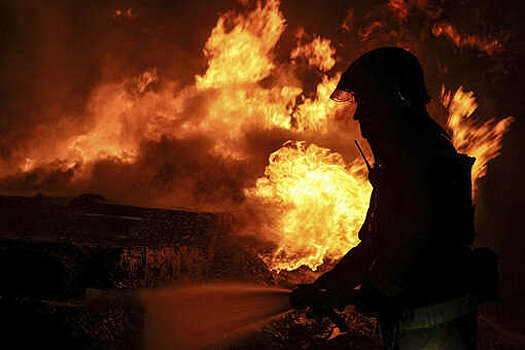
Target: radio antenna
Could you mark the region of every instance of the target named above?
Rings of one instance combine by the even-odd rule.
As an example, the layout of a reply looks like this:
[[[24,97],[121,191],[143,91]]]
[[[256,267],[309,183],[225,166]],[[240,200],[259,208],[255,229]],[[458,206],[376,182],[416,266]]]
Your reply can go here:
[[[371,171],[371,167],[369,162],[368,161],[359,144],[356,138],[354,141],[354,142],[365,163],[367,168],[369,172]]]

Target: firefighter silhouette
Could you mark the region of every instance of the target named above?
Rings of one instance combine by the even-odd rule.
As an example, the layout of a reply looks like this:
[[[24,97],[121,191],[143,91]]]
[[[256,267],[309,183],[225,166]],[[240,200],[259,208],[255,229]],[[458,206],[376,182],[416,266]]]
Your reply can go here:
[[[360,243],[348,252],[333,269],[320,277],[312,284],[299,287],[291,295],[292,305],[306,305],[314,294],[325,293],[341,304],[356,303],[361,312],[378,318],[379,332],[386,346],[391,349],[472,349],[476,348],[477,304],[494,291],[497,278],[496,256],[487,249],[473,250],[474,224],[470,174],[474,159],[456,151],[447,133],[427,113],[426,105],[430,100],[425,86],[422,68],[416,57],[405,49],[386,47],[371,51],[356,59],[342,76],[330,99],[338,102],[357,104],[353,118],[359,122],[362,135],[367,139],[374,157],[374,165],[370,170],[369,179],[373,187],[369,209],[359,233]],[[491,272],[490,277],[477,278],[482,264]],[[493,283],[488,289],[479,286],[490,283],[480,282],[483,278]]]

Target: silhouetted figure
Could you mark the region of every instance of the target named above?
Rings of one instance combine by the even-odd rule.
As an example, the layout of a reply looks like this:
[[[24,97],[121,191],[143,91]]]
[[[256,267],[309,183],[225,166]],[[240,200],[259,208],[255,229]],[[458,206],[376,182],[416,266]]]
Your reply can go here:
[[[315,290],[327,290],[344,300],[353,288],[360,285],[358,306],[362,312],[378,318],[381,337],[389,349],[474,349],[476,345],[477,304],[479,300],[478,280],[475,275],[477,260],[473,255],[474,230],[470,172],[474,159],[456,152],[447,133],[427,114],[426,105],[430,99],[425,88],[422,69],[416,57],[404,49],[388,47],[374,50],[358,58],[343,75],[331,98],[336,101],[358,104],[353,118],[359,122],[362,134],[370,144],[375,162],[368,176],[373,188],[366,219],[359,233],[360,243],[348,252],[334,268],[320,277],[314,284],[303,287],[292,296],[298,298]],[[496,260],[490,253],[482,250],[489,259]]]

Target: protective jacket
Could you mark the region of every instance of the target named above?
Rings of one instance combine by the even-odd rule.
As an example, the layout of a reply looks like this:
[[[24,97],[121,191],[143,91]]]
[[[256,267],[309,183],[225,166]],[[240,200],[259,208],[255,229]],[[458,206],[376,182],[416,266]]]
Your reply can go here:
[[[383,299],[373,301],[376,307],[384,303],[406,308],[435,304],[467,293],[470,287],[468,279],[470,265],[471,245],[474,239],[473,210],[471,195],[471,169],[474,159],[462,154],[458,154],[446,136],[433,133],[421,133],[406,143],[395,162],[385,163],[377,162],[369,175],[373,188],[366,218],[359,233],[360,243],[346,254],[334,269],[320,277],[314,284],[321,288],[349,291],[358,285]]]

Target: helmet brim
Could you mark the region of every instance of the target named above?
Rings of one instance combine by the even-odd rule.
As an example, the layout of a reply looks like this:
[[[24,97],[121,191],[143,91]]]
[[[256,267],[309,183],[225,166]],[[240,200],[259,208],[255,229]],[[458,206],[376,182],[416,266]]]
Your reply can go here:
[[[355,97],[353,92],[348,91],[338,88],[336,88],[330,96],[330,99],[336,102],[356,103]]]

